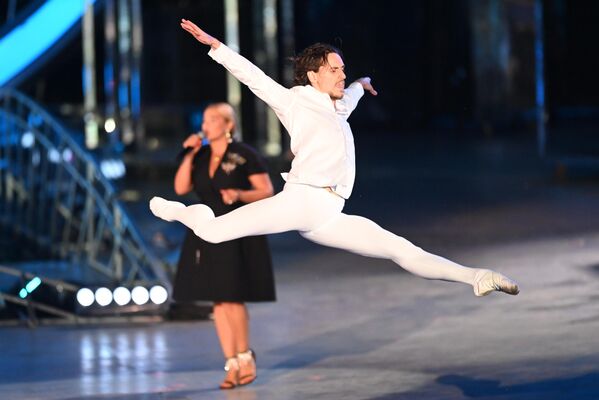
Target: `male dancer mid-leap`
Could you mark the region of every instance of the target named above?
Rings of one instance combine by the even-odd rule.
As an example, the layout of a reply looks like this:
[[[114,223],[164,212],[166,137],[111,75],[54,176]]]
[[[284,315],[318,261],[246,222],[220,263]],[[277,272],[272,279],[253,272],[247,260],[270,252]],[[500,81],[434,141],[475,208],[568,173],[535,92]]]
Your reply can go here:
[[[339,50],[331,46],[318,43],[306,48],[295,60],[295,86],[290,89],[283,87],[267,76],[257,67],[188,20],[182,20],[181,26],[203,44],[210,46],[209,55],[249,88],[272,108],[290,136],[290,147],[295,156],[283,190],[275,196],[248,204],[222,216],[215,217],[210,208],[201,204],[188,206],[156,197],[150,201],[150,208],[155,215],[167,221],[179,221],[193,230],[196,235],[209,242],[217,243],[246,236],[268,234],[296,230],[304,237],[319,244],[343,249],[366,256],[389,259],[408,271],[423,278],[460,282],[472,285],[475,296],[483,296],[495,291],[516,295],[519,291],[518,284],[505,276],[492,270],[466,267],[423,250],[407,240],[384,229],[364,217],[344,214],[342,210],[351,193],[355,177],[355,160],[353,136],[347,120],[365,91],[377,96],[369,77],[362,77],[345,88],[344,61]]]

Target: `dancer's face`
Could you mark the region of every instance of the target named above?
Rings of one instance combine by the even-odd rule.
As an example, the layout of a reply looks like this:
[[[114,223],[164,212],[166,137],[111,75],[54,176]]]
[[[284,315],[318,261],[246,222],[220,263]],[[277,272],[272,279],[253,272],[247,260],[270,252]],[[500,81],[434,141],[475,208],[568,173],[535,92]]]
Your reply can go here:
[[[209,141],[215,141],[226,138],[226,132],[232,130],[232,122],[227,120],[218,110],[218,109],[214,107],[210,107],[205,110],[203,115],[202,130],[206,136]]]
[[[312,71],[308,72],[308,77],[313,87],[320,91],[329,95],[332,100],[337,100],[342,98],[344,94],[346,76],[344,72],[345,65],[340,55],[336,53],[329,53],[327,57],[327,63],[321,66],[317,72]]]

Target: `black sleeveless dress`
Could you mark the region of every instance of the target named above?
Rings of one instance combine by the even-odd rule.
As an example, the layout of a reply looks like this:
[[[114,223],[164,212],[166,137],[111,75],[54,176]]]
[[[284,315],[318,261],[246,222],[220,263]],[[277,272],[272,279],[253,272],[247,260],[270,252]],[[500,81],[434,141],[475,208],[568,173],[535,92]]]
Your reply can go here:
[[[265,236],[252,236],[212,245],[198,237],[188,228],[182,247],[174,283],[174,300],[178,302],[208,301],[219,302],[259,302],[275,300],[275,290],[270,250]],[[195,192],[203,203],[210,207],[217,217],[244,205],[241,201],[231,205],[223,203],[219,189],[237,188],[243,190],[251,189],[249,175],[268,172],[266,163],[253,148],[242,143],[232,142],[228,147],[212,179],[209,176],[209,164],[211,156],[211,146],[205,146],[194,156],[192,177]]]

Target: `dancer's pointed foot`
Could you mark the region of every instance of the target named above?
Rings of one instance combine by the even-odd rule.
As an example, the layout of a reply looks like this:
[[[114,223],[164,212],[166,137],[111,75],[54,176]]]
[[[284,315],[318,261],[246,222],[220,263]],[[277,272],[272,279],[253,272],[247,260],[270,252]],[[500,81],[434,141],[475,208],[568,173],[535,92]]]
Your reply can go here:
[[[185,205],[179,202],[169,201],[160,197],[154,197],[150,200],[149,205],[150,209],[154,215],[160,218],[169,222],[175,220],[175,212],[186,207]]]
[[[519,288],[516,282],[497,272],[486,269],[481,269],[475,273],[473,288],[476,296],[485,296],[494,291],[498,291],[513,295],[517,295],[519,292]]]

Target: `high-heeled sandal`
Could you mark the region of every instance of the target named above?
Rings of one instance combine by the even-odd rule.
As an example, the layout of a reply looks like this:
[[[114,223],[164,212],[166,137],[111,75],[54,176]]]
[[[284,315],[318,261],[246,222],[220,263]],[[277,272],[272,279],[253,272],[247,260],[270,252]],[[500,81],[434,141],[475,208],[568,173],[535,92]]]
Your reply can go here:
[[[222,390],[226,390],[233,389],[239,385],[239,370],[240,368],[238,359],[236,357],[232,357],[227,359],[225,364],[224,369],[227,373],[224,380],[218,387]],[[233,376],[231,379],[231,374]]]
[[[253,382],[257,377],[256,356],[253,350],[250,349],[245,352],[238,353],[237,356],[238,361],[240,370],[238,384],[239,386],[247,385]],[[241,375],[241,368],[247,369],[249,368],[251,372]]]

